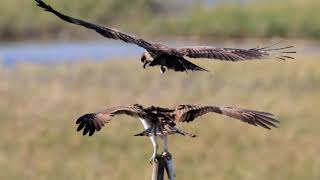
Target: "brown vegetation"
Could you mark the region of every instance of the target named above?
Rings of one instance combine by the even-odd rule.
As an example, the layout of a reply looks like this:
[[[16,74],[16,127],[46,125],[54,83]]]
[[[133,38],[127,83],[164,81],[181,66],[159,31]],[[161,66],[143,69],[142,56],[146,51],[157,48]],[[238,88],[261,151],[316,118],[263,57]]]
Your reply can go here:
[[[319,133],[320,79],[319,61],[315,58],[304,58],[298,57],[296,61],[280,62],[276,61],[244,62],[237,63],[200,61],[200,65],[206,66],[211,73],[168,73],[161,75],[157,69],[142,70],[138,61],[113,61],[100,64],[88,62],[53,66],[21,65],[11,68],[1,67],[0,76],[0,112],[1,116],[0,125],[1,136],[0,155],[0,179],[45,179],[49,180],[66,179],[133,179],[150,179],[151,166],[147,163],[152,150],[149,139],[133,137],[133,134],[142,131],[141,123],[134,119],[124,116],[116,119],[93,137],[84,137],[76,131],[75,120],[81,115],[111,106],[133,103],[139,103],[147,105],[156,104],[164,106],[173,106],[180,103],[194,103],[228,105],[272,112],[281,122],[279,129],[269,130],[250,126],[241,122],[217,115],[208,115],[191,124],[184,124],[182,128],[198,135],[197,139],[171,135],[169,139],[170,150],[174,156],[178,179],[214,179],[221,180],[242,179],[249,180],[286,179],[295,180],[320,178],[320,160],[318,156],[320,149]]]

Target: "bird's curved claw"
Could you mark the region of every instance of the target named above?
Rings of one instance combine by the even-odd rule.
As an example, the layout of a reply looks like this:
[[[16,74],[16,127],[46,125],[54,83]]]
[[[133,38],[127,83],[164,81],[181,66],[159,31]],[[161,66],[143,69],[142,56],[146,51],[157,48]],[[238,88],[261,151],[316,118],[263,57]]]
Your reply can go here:
[[[149,62],[144,62],[143,65],[144,70],[145,69],[148,63]]]
[[[164,74],[166,70],[166,68],[162,65],[161,64],[160,70],[162,74]]]
[[[158,163],[158,161],[157,157],[153,155],[149,160],[149,162],[152,166],[154,163]]]

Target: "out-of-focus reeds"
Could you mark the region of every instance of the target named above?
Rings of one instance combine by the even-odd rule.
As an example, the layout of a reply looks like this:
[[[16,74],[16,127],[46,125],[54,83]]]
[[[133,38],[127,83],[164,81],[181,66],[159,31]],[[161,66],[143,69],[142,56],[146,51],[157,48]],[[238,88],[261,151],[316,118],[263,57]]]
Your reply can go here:
[[[274,113],[281,122],[279,129],[270,131],[214,114],[207,115],[191,124],[183,124],[181,128],[197,134],[197,138],[190,138],[179,136],[169,136],[170,151],[175,157],[177,179],[215,179],[219,180],[238,179],[252,180],[287,179],[293,180],[310,179],[320,179],[320,161],[318,157],[320,150],[319,132],[320,80],[320,62],[315,58],[304,58],[298,57],[296,61],[258,61],[234,63],[199,61],[195,62],[212,71],[208,73],[177,73],[169,72],[161,75],[158,69],[143,69],[138,61],[112,61],[104,63],[85,62],[52,66],[36,65],[20,65],[8,68],[1,66],[0,75],[0,143],[0,179],[44,179],[48,180],[67,179],[149,179],[151,168],[148,162],[152,149],[149,139],[133,137],[134,133],[141,131],[142,126],[137,120],[125,116],[116,118],[101,131],[92,137],[84,137],[76,131],[75,119],[85,113],[97,111],[110,106],[137,103],[147,105],[173,106],[180,103],[192,103],[229,105]]]
[[[247,37],[251,38],[276,37],[282,37],[316,39],[320,39],[320,22],[318,16],[318,7],[320,7],[320,1],[314,0],[250,1],[244,4],[220,2],[211,6],[205,5],[201,5],[185,7],[168,7],[163,1],[147,0],[80,0],[58,1],[47,0],[45,1],[58,10],[69,15],[94,22],[102,25],[106,25],[142,36],[189,36],[201,38],[238,38]],[[48,14],[37,8],[33,0],[2,0],[1,5],[2,9],[0,19],[0,39],[12,40],[37,38],[40,39],[52,39],[58,37],[63,39],[79,37],[84,38],[83,33],[88,31],[84,31],[69,25]],[[175,12],[179,10],[178,16]]]
[[[252,37],[279,37],[320,39],[320,22],[316,20],[318,16],[317,9],[320,5],[320,1],[314,0],[309,0],[305,1],[297,0],[267,1],[262,0],[240,5],[236,3],[221,3],[211,7],[201,6],[193,9],[191,14],[182,18],[172,18],[168,21],[162,21],[166,31],[171,34],[184,35],[199,37],[239,38]]]

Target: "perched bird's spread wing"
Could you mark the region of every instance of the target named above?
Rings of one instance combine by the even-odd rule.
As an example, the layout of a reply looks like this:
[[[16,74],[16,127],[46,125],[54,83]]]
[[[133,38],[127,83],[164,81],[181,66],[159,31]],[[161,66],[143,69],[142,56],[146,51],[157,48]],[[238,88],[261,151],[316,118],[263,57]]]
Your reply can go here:
[[[83,135],[86,135],[88,132],[90,137],[93,135],[95,131],[100,131],[105,124],[111,121],[114,116],[119,115],[125,114],[130,116],[144,118],[152,118],[144,111],[142,106],[135,104],[137,105],[122,106],[114,107],[106,109],[100,112],[94,113],[86,114],[77,119],[76,124],[78,124],[78,126],[77,131],[81,131],[83,128]]]
[[[295,59],[287,54],[297,53],[294,51],[288,51],[286,50],[294,47],[292,46],[277,48],[271,48],[274,46],[280,43],[277,43],[270,46],[261,48],[244,49],[228,48],[203,47],[202,47],[179,48],[172,52],[176,52],[178,54],[182,54],[185,56],[192,58],[205,58],[222,60],[231,61],[240,61],[247,60],[260,59],[272,57],[283,60],[290,59]]]
[[[143,48],[148,50],[152,50],[154,48],[152,43],[150,43],[142,39],[137,38],[133,36],[117,31],[117,30],[106,27],[104,27],[97,25],[81,20],[71,17],[65,15],[55,10],[50,6],[45,3],[41,0],[34,0],[36,1],[38,6],[42,8],[46,11],[50,12],[54,14],[63,20],[73,24],[79,25],[94,30],[100,34],[105,37],[110,38],[117,40],[121,40],[125,42],[135,44]]]
[[[255,126],[260,126],[267,129],[272,129],[269,127],[278,127],[274,124],[279,122],[279,121],[273,118],[273,115],[269,113],[251,110],[237,108],[229,107],[210,106],[194,105],[178,105],[175,111],[175,121],[178,122],[190,122],[199,117],[203,115],[208,113],[213,112],[221,114],[237,119]]]

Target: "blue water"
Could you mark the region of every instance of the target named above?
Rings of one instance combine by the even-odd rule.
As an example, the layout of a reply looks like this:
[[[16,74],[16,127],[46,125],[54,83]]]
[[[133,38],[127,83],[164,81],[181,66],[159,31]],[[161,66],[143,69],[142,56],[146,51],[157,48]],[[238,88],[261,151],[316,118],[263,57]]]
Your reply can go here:
[[[44,43],[24,43],[0,45],[0,61],[4,62],[5,65],[12,65],[20,63],[27,63],[46,64],[66,62],[73,62],[79,60],[94,60],[98,61],[102,60],[115,59],[124,60],[130,57],[136,56],[139,60],[143,50],[143,49],[133,45],[123,43],[119,43],[112,41],[114,42],[66,42]]]
[[[105,61],[115,59],[120,60],[133,59],[135,58],[139,60],[143,51],[143,49],[135,45],[127,44],[122,42],[110,40],[112,41],[97,41],[85,42],[81,41],[73,42],[47,42],[49,43],[35,42],[0,44],[0,63],[4,63],[6,65],[13,65],[21,63],[46,64],[54,64],[74,62],[76,61],[83,60]],[[294,49],[300,55],[302,54],[320,56],[320,43],[304,43],[292,41],[293,42],[284,42],[281,46],[290,45],[297,45]],[[219,47],[231,47],[250,48],[254,47],[258,42],[239,42],[227,43],[223,42],[207,43],[201,43],[201,44]],[[192,42],[164,42],[172,46],[197,45]],[[273,44],[273,42],[262,43],[262,45]]]

